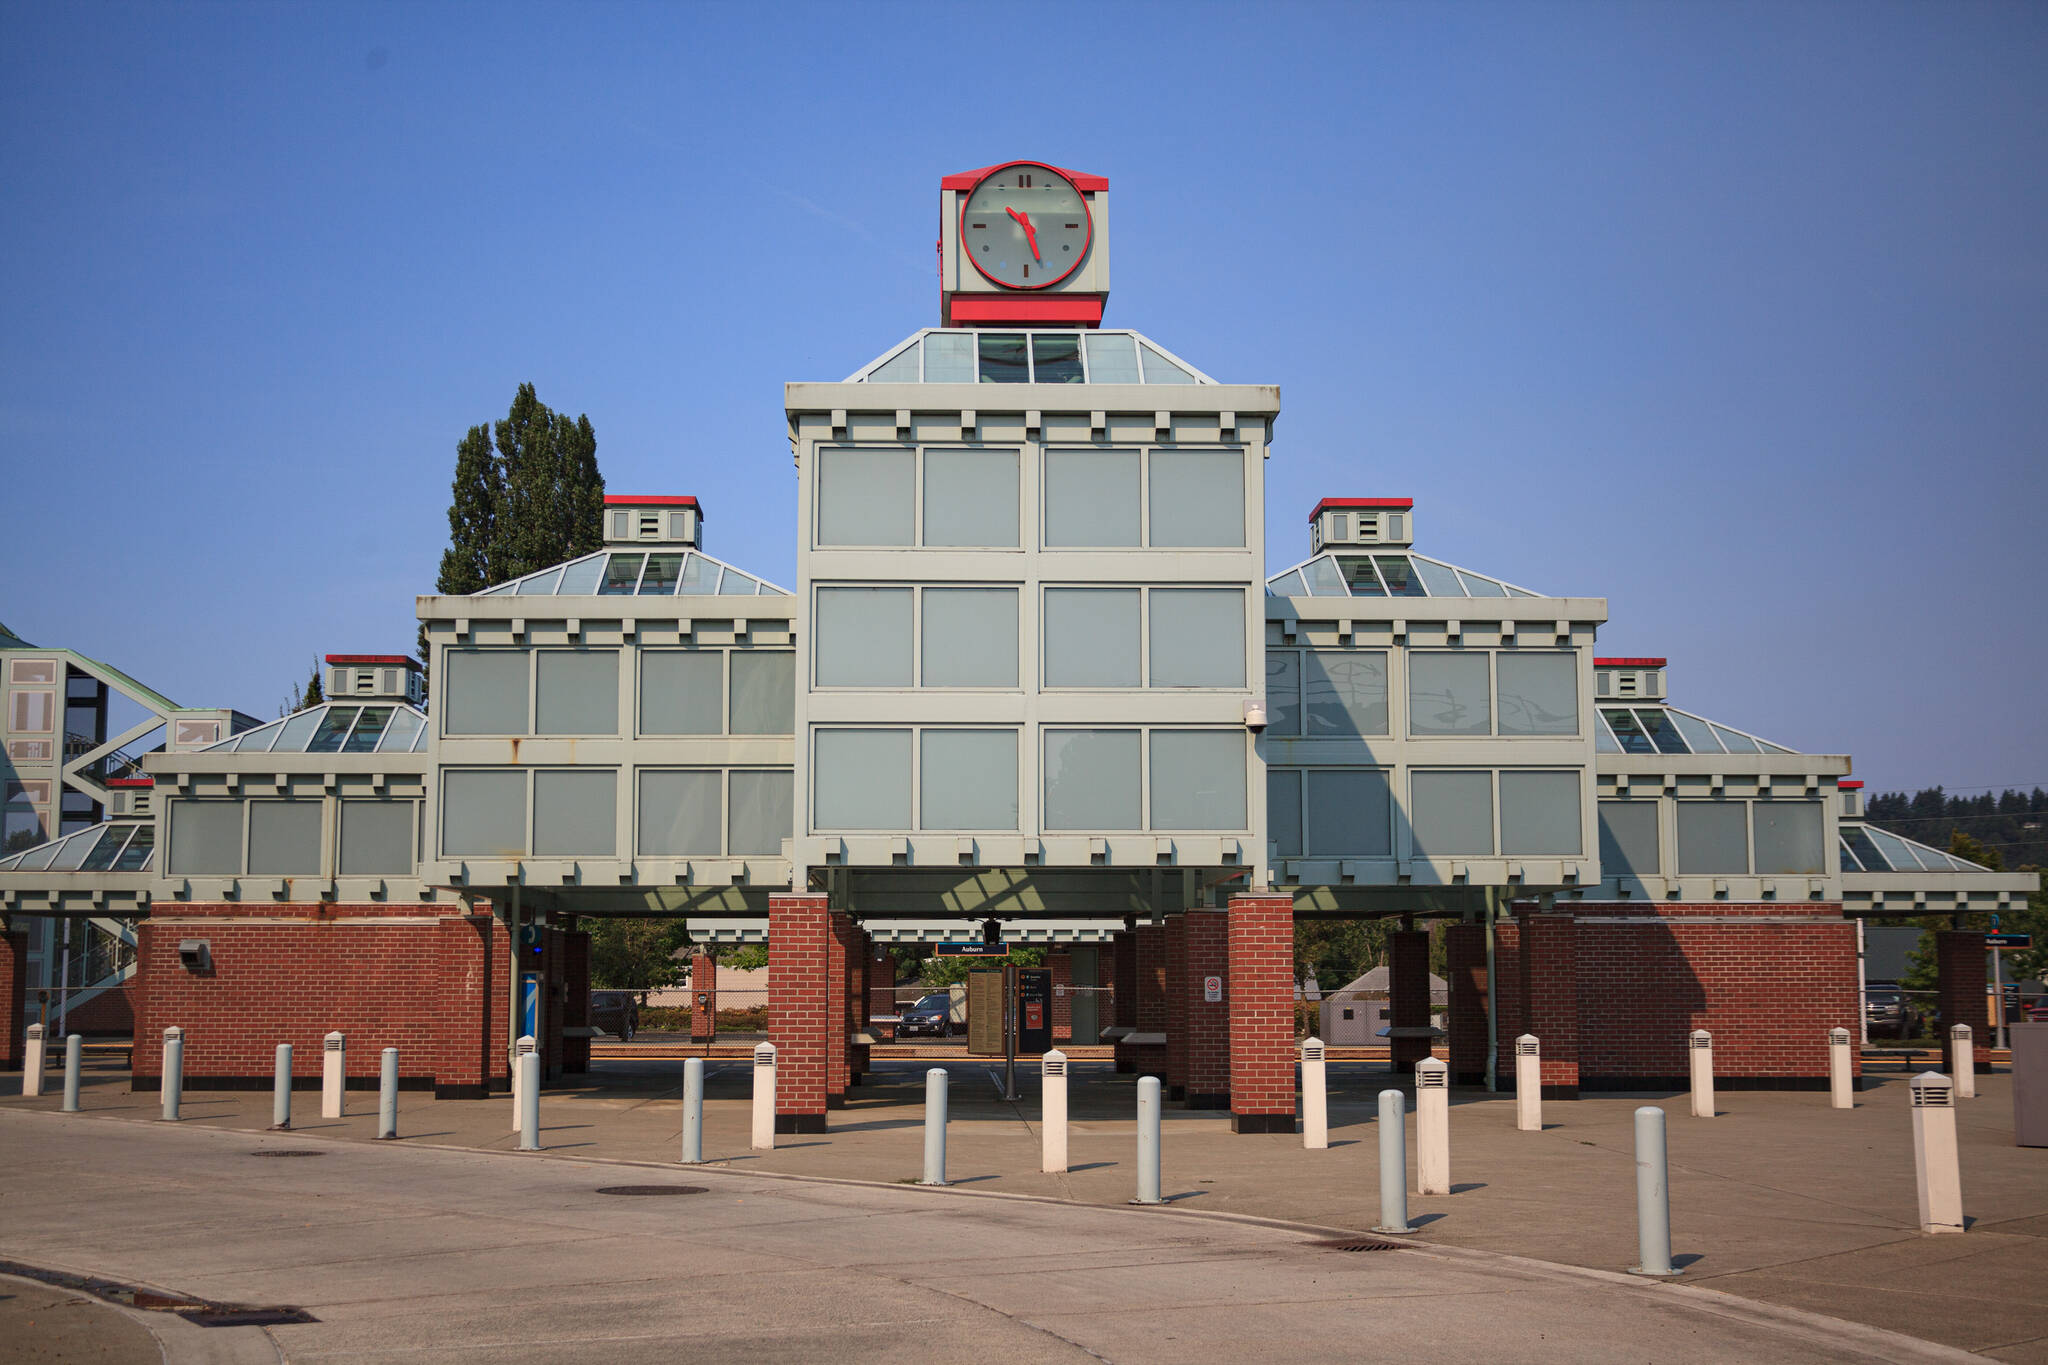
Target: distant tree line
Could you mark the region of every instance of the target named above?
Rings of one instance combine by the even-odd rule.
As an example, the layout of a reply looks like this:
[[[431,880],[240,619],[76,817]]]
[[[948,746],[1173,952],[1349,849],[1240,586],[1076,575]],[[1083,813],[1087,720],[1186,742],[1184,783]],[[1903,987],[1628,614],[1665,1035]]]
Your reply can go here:
[[[1885,793],[1866,800],[1866,819],[1870,824],[1996,871],[2011,870],[2039,873],[2048,862],[2048,792],[2037,786],[2029,794],[2009,789],[1999,795],[1951,796],[1938,786],[1909,795],[1902,792]],[[2026,900],[1999,916],[1998,929],[2032,933],[2034,943],[2029,949],[2008,951],[2003,958],[2008,981],[2048,976],[2048,892],[2037,887]],[[1909,989],[1930,990],[1935,986],[1936,966],[1932,926],[1923,918],[1885,918],[1876,923],[1922,926],[1925,930],[1902,984]],[[1990,929],[1989,914],[1959,916],[1965,928]]]

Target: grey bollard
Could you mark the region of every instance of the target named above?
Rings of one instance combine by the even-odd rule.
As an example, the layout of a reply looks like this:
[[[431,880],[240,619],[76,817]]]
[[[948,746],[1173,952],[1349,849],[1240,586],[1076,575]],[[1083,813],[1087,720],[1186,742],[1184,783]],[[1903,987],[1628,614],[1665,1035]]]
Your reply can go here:
[[[272,1131],[289,1131],[291,1125],[292,1046],[289,1042],[276,1045],[274,1070]]]
[[[511,1075],[513,1109],[513,1132],[519,1132],[524,1110],[526,1069],[522,1061],[528,1055],[537,1055],[537,1041],[532,1035],[523,1035],[515,1042]]]
[[[1142,1205],[1158,1205],[1164,1202],[1161,1193],[1161,1083],[1157,1077],[1143,1076],[1137,1082],[1137,1193],[1132,1203]]]
[[[1954,1097],[1961,1099],[1976,1098],[1973,1032],[1968,1024],[1956,1024],[1950,1030],[1952,1076]]]
[[[539,1130],[540,1056],[532,1051],[525,1051],[518,1057],[519,1105],[519,1132],[518,1151],[540,1151]]]
[[[182,1095],[183,1033],[179,1026],[169,1026],[164,1032],[162,1050],[162,1118],[169,1121],[178,1121]]]
[[[80,1090],[82,1063],[82,1037],[75,1033],[68,1036],[66,1043],[66,1053],[64,1087],[63,1112],[80,1112]]]
[[[1845,1027],[1830,1030],[1830,1088],[1831,1108],[1850,1109],[1854,1107],[1853,1075],[1850,1032]]]
[[[701,1164],[703,1160],[702,1128],[703,1124],[704,1065],[703,1058],[692,1057],[685,1060],[683,1095],[682,1148],[680,1160],[685,1164]]]
[[[399,1050],[393,1046],[382,1049],[380,1073],[378,1130],[377,1138],[381,1140],[394,1140],[397,1136],[398,1089],[399,1071]]]
[[[1664,1110],[1654,1106],[1643,1106],[1634,1111],[1634,1128],[1639,1240],[1639,1265],[1630,1268],[1630,1274],[1649,1276],[1673,1276],[1681,1272],[1671,1264],[1671,1241],[1668,1191],[1668,1165]]]
[[[45,1025],[35,1024],[27,1028],[24,1049],[24,1064],[21,1093],[25,1097],[33,1097],[41,1095],[45,1069]]]
[[[1409,1224],[1407,1213],[1406,1108],[1404,1092],[1387,1088],[1378,1094],[1380,1201],[1380,1222],[1373,1231],[1390,1234],[1408,1234],[1417,1230]]]
[[[928,1186],[946,1186],[946,1127],[948,1119],[948,1073],[942,1068],[929,1068],[926,1073],[926,1084],[923,1176],[919,1183]]]
[[[777,1050],[773,1044],[764,1042],[754,1049],[752,1108],[752,1124],[750,1146],[752,1150],[772,1150],[775,1145]]]
[[[1930,1071],[1911,1078],[1909,1086],[1920,1229],[1924,1233],[1963,1233],[1965,1228],[1960,1182],[1954,1087],[1949,1077]]]
[[[1691,1114],[1695,1117],[1715,1117],[1715,1105],[1712,1036],[1707,1030],[1694,1030],[1689,1036],[1691,1095]]]

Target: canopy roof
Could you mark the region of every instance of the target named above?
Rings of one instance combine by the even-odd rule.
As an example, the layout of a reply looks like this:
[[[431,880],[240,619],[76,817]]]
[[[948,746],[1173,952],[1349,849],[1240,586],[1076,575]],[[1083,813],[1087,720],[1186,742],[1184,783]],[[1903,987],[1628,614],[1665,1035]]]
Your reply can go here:
[[[1798,751],[1666,705],[1640,702],[1625,706],[1603,704],[1598,707],[1599,722],[1595,728],[1596,751],[1606,754],[1792,754]]]
[[[107,822],[29,848],[0,860],[0,872],[29,871],[142,872],[151,868],[155,830],[152,822]]]
[[[790,595],[786,590],[694,550],[649,551],[633,550],[604,550],[479,591],[475,596],[500,595],[621,596],[646,595]]]
[[[1405,550],[1361,552],[1332,551],[1321,554],[1267,580],[1268,595],[1285,597],[1537,597],[1544,596],[1501,580]]]
[[[322,703],[210,746],[199,752],[351,753],[423,752],[426,747],[426,714],[408,704],[387,702],[361,703],[343,702]]]
[[[1948,872],[1986,872],[1990,869],[1909,839],[1864,824],[1846,823],[1840,828],[1841,870],[1845,872],[1912,872],[1925,871]]]
[[[1014,328],[962,329],[923,329],[850,375],[842,382],[915,383],[1070,383],[1174,385],[1212,385],[1218,382],[1136,331]]]

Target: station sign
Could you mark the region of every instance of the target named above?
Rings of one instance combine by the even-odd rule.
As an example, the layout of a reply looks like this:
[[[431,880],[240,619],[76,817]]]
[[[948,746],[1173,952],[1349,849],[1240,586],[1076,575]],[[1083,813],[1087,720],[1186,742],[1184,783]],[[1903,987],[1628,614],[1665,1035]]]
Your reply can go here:
[[[1007,944],[1001,942],[962,941],[938,943],[934,950],[934,957],[999,958],[1007,956],[1009,951]]]
[[[1986,948],[2005,949],[2026,949],[2031,947],[2031,932],[1988,932],[1983,936]]]

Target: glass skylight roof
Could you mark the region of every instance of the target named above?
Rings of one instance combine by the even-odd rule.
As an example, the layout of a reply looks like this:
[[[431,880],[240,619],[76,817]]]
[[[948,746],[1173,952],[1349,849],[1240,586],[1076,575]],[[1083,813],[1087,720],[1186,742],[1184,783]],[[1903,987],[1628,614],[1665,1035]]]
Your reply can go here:
[[[1074,383],[1173,385],[1211,385],[1217,382],[1140,334],[1129,330],[1047,331],[1020,329],[924,329],[845,379],[850,383]]]
[[[605,550],[481,590],[475,596],[496,595],[624,596],[656,595],[789,596],[787,591],[696,551],[633,551]]]
[[[137,872],[150,870],[155,830],[151,823],[117,822],[98,825],[0,859],[0,872],[21,871],[97,871]]]
[[[1268,595],[1287,597],[1315,596],[1390,597],[1539,597],[1538,593],[1434,559],[1404,551],[1379,553],[1324,553],[1268,580]]]
[[[1600,706],[1595,730],[1596,750],[1603,753],[1648,754],[1790,754],[1799,752],[1674,708],[1640,705],[1633,707]]]
[[[335,702],[318,705],[213,745],[199,752],[352,753],[424,752],[426,745],[425,714],[405,704]]]
[[[1867,825],[1846,823],[1840,828],[1841,870],[1845,872],[1913,872],[1917,871],[1962,872],[1986,872],[1990,869],[1928,846]]]

